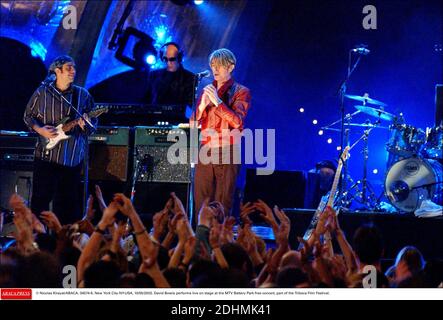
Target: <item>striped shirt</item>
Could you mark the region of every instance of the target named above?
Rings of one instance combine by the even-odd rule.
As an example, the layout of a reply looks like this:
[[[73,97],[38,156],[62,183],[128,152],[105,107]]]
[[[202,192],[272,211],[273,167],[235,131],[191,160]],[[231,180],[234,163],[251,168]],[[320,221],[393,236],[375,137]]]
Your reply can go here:
[[[31,131],[34,124],[41,126],[48,125],[56,126],[61,123],[63,119],[68,119],[67,122],[78,118],[75,111],[61,98],[57,94],[53,94],[53,89],[42,85],[34,92],[27,105],[24,115],[24,121]],[[64,166],[73,167],[79,165],[82,161],[84,157],[84,148],[87,141],[87,136],[91,133],[86,123],[84,132],[77,124],[71,131],[65,133],[71,137],[65,140],[61,140],[52,150],[46,150],[43,136],[37,143],[35,153],[35,159],[56,163]],[[93,99],[87,90],[81,87],[72,84],[68,89],[61,93],[81,114],[89,112],[93,108],[94,104]],[[92,123],[96,126],[96,119],[92,119]]]

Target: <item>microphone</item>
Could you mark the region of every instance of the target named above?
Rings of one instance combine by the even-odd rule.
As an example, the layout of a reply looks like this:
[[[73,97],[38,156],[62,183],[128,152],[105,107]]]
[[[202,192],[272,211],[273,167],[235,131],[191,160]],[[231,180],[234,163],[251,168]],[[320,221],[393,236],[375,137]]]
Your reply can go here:
[[[353,49],[352,48],[352,52],[354,52],[358,54],[364,55],[368,55],[370,52],[370,50],[362,46],[358,46],[360,47],[357,47]]]
[[[44,81],[42,81],[43,86],[44,85],[47,85],[52,82],[56,80],[56,75],[53,73],[52,73],[48,75]]]
[[[199,73],[196,73],[195,75],[198,79],[206,77],[209,77],[211,73],[210,72],[209,70],[205,70]]]

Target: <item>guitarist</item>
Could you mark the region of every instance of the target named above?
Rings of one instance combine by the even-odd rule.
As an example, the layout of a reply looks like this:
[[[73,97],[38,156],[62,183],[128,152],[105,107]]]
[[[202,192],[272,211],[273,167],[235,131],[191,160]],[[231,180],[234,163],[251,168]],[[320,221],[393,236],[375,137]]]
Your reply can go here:
[[[37,132],[41,137],[36,145],[35,154],[33,182],[31,205],[32,212],[38,215],[45,210],[49,210],[49,203],[53,201],[52,209],[57,215],[62,224],[71,223],[81,217],[81,172],[85,150],[87,146],[87,136],[92,133],[83,119],[79,119],[76,126],[69,132],[70,138],[66,140],[61,140],[51,151],[45,148],[45,139],[54,138],[58,135],[55,128],[63,119],[74,120],[79,117],[67,102],[58,95],[50,85],[51,83],[80,113],[84,114],[92,109],[94,104],[93,99],[87,90],[73,84],[76,72],[74,60],[68,56],[64,55],[56,58],[50,65],[47,79],[34,93],[27,104],[24,116],[24,121],[31,131]],[[92,123],[96,126],[96,118]]]

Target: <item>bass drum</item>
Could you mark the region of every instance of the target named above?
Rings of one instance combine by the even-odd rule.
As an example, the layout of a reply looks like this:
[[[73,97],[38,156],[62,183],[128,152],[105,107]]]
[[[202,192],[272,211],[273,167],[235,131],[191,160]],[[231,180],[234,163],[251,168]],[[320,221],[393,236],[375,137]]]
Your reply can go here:
[[[413,157],[398,161],[391,166],[387,173],[384,186],[386,195],[393,206],[404,212],[413,212],[418,209],[424,200],[430,200],[438,204],[442,204],[442,180],[443,174],[442,165],[437,161],[429,159],[424,159],[417,157]]]

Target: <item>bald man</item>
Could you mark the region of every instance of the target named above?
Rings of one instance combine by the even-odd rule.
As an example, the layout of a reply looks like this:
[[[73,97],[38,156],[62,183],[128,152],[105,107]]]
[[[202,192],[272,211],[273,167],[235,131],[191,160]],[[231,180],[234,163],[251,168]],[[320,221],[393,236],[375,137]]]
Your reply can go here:
[[[160,50],[160,55],[161,59],[165,65],[165,68],[154,70],[149,73],[147,93],[146,96],[147,103],[165,105],[171,105],[192,106],[193,94],[193,86],[194,74],[184,68],[182,64],[183,54],[178,44],[171,42],[167,42]]]

